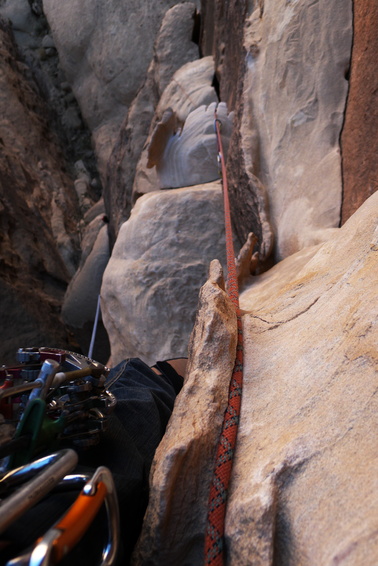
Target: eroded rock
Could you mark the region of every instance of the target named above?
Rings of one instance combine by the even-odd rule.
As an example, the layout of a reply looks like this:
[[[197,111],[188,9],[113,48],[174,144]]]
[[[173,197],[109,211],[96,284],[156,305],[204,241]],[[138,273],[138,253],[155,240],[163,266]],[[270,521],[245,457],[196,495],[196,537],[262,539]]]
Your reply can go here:
[[[61,303],[66,285],[76,269],[79,257],[77,200],[72,180],[65,171],[66,164],[56,138],[49,129],[49,114],[35,84],[27,75],[27,68],[19,59],[10,28],[0,19],[0,111],[2,118],[0,125],[0,228],[2,239],[0,258],[1,264],[1,294],[2,330],[1,363],[13,358],[18,347],[46,345],[67,345],[67,337],[59,316]]]
[[[114,244],[120,226],[129,216],[132,205],[132,190],[136,168],[149,132],[159,99],[175,72],[188,62],[198,59],[198,47],[192,42],[193,26],[193,17],[195,9],[195,4],[188,2],[171,7],[165,15],[154,45],[154,54],[148,69],[145,81],[132,103],[124,120],[109,160],[104,188],[104,197],[110,221],[109,231],[112,245]]]
[[[157,188],[179,188],[185,186],[198,185],[219,179],[218,146],[214,126],[214,113],[217,108],[217,118],[221,123],[223,152],[226,160],[232,125],[233,113],[228,113],[225,103],[213,103],[207,106],[201,106],[192,111],[187,117],[184,124],[180,124],[175,114],[172,110],[168,119],[157,124],[148,147],[148,155],[147,170],[156,167],[156,176],[153,175],[150,185],[149,192]],[[139,167],[137,175],[143,174],[143,188],[136,182],[135,187],[136,193],[148,192],[147,180],[149,173]]]
[[[207,462],[214,458],[217,439],[228,397],[228,386],[232,371],[237,339],[237,332],[235,308],[225,292],[220,263],[215,261],[211,265],[209,279],[201,290],[196,322],[190,344],[190,363],[184,388],[175,403],[173,426],[169,425],[156,454],[151,474],[151,500],[145,520],[142,535],[134,555],[133,565],[189,564],[197,565],[202,563],[203,529],[207,511],[206,506],[211,475]],[[191,508],[196,511],[187,513]]]
[[[110,339],[113,365],[126,357],[137,356],[152,364],[158,359],[186,356],[189,337],[193,325],[200,286],[205,281],[209,263],[212,259],[217,258],[224,262],[224,236],[221,188],[219,181],[200,186],[151,193],[138,199],[130,217],[122,226],[104,275],[101,292],[103,320]]]
[[[173,0],[147,4],[134,0],[125,3],[114,0],[105,4],[101,0],[95,4],[89,0],[71,0],[63,3],[58,0],[44,0],[43,5],[59,55],[61,64],[80,106],[84,118],[92,132],[95,143],[101,177],[105,179],[107,161],[116,140],[126,113],[137,93],[143,84],[147,70],[153,54],[153,45],[165,12],[177,2]]]
[[[152,122],[148,139],[137,166],[133,187],[132,201],[134,202],[141,195],[161,187],[161,183],[156,169],[149,168],[149,145],[152,139],[155,129],[167,111],[171,112],[175,115],[176,133],[173,128],[160,143],[173,141],[175,137],[169,134],[174,133],[179,134],[180,126],[184,124],[190,113],[202,106],[207,106],[218,101],[216,92],[213,86],[214,67],[212,57],[205,57],[198,61],[186,64],[175,73],[160,99]],[[161,180],[164,186],[185,186],[186,179],[190,185],[194,182],[206,182],[206,180],[217,178],[203,170],[202,176],[207,175],[202,181],[183,178],[177,179],[174,170],[170,179],[170,166],[175,167],[174,163],[169,163],[165,168],[167,178]],[[160,156],[165,160],[165,145],[161,149]],[[197,136],[196,146],[200,145],[201,141]],[[203,159],[206,155],[206,149],[202,154]],[[228,134],[230,128],[225,127]],[[164,166],[164,160],[160,165]],[[199,166],[197,162],[196,171]],[[200,122],[196,125],[200,127]],[[180,138],[178,134],[176,139]],[[214,171],[213,165],[211,171]]]
[[[344,74],[349,66],[352,38],[352,6],[350,1],[334,0],[326,5],[316,2],[309,6],[304,2],[280,4],[266,2],[256,8],[249,18],[244,40],[247,57],[244,79],[241,152],[250,156],[247,166],[266,188],[272,225],[276,236],[276,258],[286,257],[302,248],[323,241],[327,229],[339,227],[342,192],[341,166],[339,140],[343,123],[348,84]]]
[[[300,251],[255,280],[254,284],[242,294],[245,362],[241,418],[226,520],[227,563],[231,566],[285,564],[314,566],[320,564],[375,565],[377,556],[377,497],[375,479],[378,455],[373,431],[377,425],[377,375],[378,359],[376,350],[378,307],[376,291],[378,283],[377,226],[378,196],[376,192],[327,243]],[[157,451],[151,475],[152,490],[144,528],[135,558],[135,565],[198,565],[203,561],[202,549],[210,471],[213,457],[209,439],[215,439],[213,425],[222,412],[221,406],[208,422],[206,415],[214,409],[211,402],[203,409],[202,400],[214,392],[214,382],[203,390],[201,383],[206,383],[209,367],[198,367],[203,376],[197,377],[195,365],[190,362],[189,377],[179,397],[165,438]],[[216,339],[209,340],[209,353],[204,354],[202,336],[203,326],[199,323],[194,329],[190,355],[204,363],[209,354],[216,368],[219,344]],[[207,315],[215,324],[204,328],[215,333],[223,326]],[[225,389],[222,372],[217,386]],[[195,389],[191,385],[195,374],[197,379]],[[202,451],[203,441],[209,449]]]

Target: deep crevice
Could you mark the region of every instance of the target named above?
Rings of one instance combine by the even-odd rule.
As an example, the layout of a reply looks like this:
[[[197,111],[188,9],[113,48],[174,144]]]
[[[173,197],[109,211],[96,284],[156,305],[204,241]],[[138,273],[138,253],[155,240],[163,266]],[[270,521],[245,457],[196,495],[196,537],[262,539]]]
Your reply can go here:
[[[219,100],[220,100],[220,82],[216,73],[214,73],[212,84],[211,86],[213,87],[216,93]]]

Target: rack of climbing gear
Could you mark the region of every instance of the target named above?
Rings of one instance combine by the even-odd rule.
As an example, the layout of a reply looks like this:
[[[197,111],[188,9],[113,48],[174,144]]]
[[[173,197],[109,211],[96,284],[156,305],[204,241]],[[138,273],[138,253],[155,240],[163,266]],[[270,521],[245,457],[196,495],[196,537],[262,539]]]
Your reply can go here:
[[[48,348],[20,348],[17,353],[18,366],[0,368],[0,379],[3,383],[0,387],[0,412],[7,421],[17,422],[14,438],[8,443],[0,447],[1,458],[9,451],[9,466],[15,467],[25,464],[38,453],[49,448],[54,449],[60,445],[68,443],[77,448],[85,448],[97,444],[106,425],[108,416],[116,404],[114,396],[106,389],[105,384],[109,370],[102,364],[75,352]]]
[[[205,539],[205,565],[222,566],[225,561],[224,529],[227,500],[233,460],[235,450],[240,413],[243,376],[243,339],[241,313],[239,306],[239,300],[238,283],[233,242],[229,196],[225,159],[223,150],[221,132],[221,124],[215,109],[214,124],[218,147],[218,161],[220,165],[223,194],[226,240],[227,268],[228,272],[227,287],[228,294],[235,307],[237,318],[237,326],[238,336],[235,362],[229,388],[228,405],[225,412],[215,460],[209,498]]]
[[[3,418],[2,425],[14,426],[13,437],[0,445],[0,535],[43,498],[57,489],[81,489],[77,499],[64,516],[37,541],[32,549],[21,556],[8,561],[7,566],[34,565],[48,566],[58,563],[81,539],[104,503],[107,513],[108,535],[102,553],[101,566],[111,566],[115,561],[119,543],[119,517],[118,502],[112,475],[106,467],[99,467],[92,476],[76,474],[68,475],[78,464],[78,456],[73,449],[82,450],[97,444],[106,428],[108,419],[116,404],[116,399],[107,389],[108,367],[78,353],[57,349],[43,348],[20,348],[16,356],[18,365],[0,368],[0,413]]]

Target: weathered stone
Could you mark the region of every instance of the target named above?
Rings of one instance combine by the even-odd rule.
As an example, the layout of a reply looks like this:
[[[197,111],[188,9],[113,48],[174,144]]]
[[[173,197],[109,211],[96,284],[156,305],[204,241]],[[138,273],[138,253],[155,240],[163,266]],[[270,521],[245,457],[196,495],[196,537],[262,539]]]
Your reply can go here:
[[[126,357],[137,356],[151,364],[157,360],[186,355],[189,336],[193,325],[199,289],[205,280],[209,262],[214,258],[225,259],[222,200],[220,182],[197,187],[160,191],[143,196],[137,202],[128,221],[122,225],[108,265],[105,272],[101,291],[103,320],[110,339],[113,365]]]
[[[218,106],[215,102],[207,106],[200,106],[190,113],[181,127],[177,127],[174,120],[158,124],[148,147],[148,157],[147,168],[143,170],[139,165],[138,174],[134,187],[137,194],[149,192],[157,189],[174,188],[203,184],[219,178],[218,149],[216,135],[214,129],[214,113],[217,106],[217,115],[222,125],[222,142],[224,155],[226,159],[232,127],[233,113],[228,114],[226,104],[221,102]],[[155,148],[153,166],[151,159],[151,145]],[[155,171],[149,172],[152,166],[156,167]],[[139,182],[141,177],[144,183]],[[148,178],[152,174],[152,179]]]
[[[185,65],[177,71],[161,97],[151,126],[150,133],[145,149],[142,153],[137,168],[133,188],[132,201],[134,202],[140,195],[160,187],[161,185],[155,169],[151,169],[147,167],[149,161],[148,146],[156,126],[168,109],[175,114],[178,125],[184,124],[187,118],[192,111],[203,105],[207,106],[212,103],[217,101],[217,95],[212,85],[214,72],[213,60],[210,56]],[[179,186],[185,186],[181,182]],[[212,178],[211,174],[208,180]]]
[[[97,306],[98,298],[100,293],[103,275],[110,256],[107,227],[102,214],[89,223],[83,238],[81,264],[70,282],[65,295],[62,308],[62,317],[66,325],[70,328],[83,352],[88,352]],[[99,361],[105,361],[109,354],[108,340],[105,340],[103,347],[95,352],[95,358]],[[100,323],[99,332],[101,332],[102,342],[105,338],[100,316]]]
[[[185,2],[176,5],[167,11],[158,34],[154,47],[154,72],[155,82],[161,95],[169,83],[175,71],[187,63],[195,60],[199,58],[199,48],[193,41],[193,35],[194,19],[196,11],[196,5],[192,2]]]
[[[378,42],[377,26],[378,16],[378,4],[373,0],[360,0],[354,3],[353,16],[354,22],[352,56],[350,72],[350,79],[345,121],[341,138],[343,181],[342,224],[346,221],[369,196],[378,189],[378,138],[377,134],[378,126],[378,83],[377,64]]]
[[[166,85],[178,69],[183,65],[198,58],[198,47],[193,44],[190,32],[193,26],[192,18],[195,8],[193,3],[186,2],[175,6],[168,10],[164,18],[154,46],[154,55],[147,72],[146,80],[133,101],[121,128],[109,160],[104,188],[104,196],[107,212],[110,218],[109,230],[111,243],[113,245],[120,226],[129,216],[132,205],[132,190],[137,163],[148,135],[158,101]]]
[[[67,346],[67,336],[59,316],[60,307],[66,285],[76,269],[79,258],[77,201],[72,180],[65,171],[65,163],[56,139],[49,129],[49,115],[34,83],[26,77],[25,65],[18,65],[18,56],[9,29],[0,19],[0,113],[2,117],[0,124],[0,229],[2,240],[0,257],[1,265],[0,297],[2,318],[1,363],[13,358],[18,347],[48,344]]]
[[[249,18],[245,39],[245,47],[248,53],[244,82],[244,109],[242,121],[242,151],[251,157],[251,171],[266,187],[270,211],[270,219],[277,237],[276,256],[282,259],[302,248],[322,241],[326,230],[339,226],[342,190],[339,140],[344,114],[348,85],[345,75],[350,60],[352,36],[352,7],[350,1],[334,0],[328,3],[316,2],[309,7],[305,1],[278,5],[274,2],[265,2],[262,10],[259,5]]]
[[[213,460],[219,430],[221,426],[223,413],[227,404],[228,386],[232,371],[237,337],[236,316],[234,307],[224,290],[221,267],[218,262],[212,261],[209,278],[201,290],[196,321],[189,349],[190,363],[184,389],[176,400],[173,426],[168,425],[166,433],[157,451],[151,473],[151,488],[150,503],[144,524],[142,535],[134,555],[133,565],[168,565],[187,564],[198,565],[202,563],[203,528],[207,510],[203,503],[207,498],[211,475],[207,462]],[[196,512],[187,512],[194,507]],[[192,543],[187,546],[188,539]]]
[[[94,138],[101,176],[104,181],[107,161],[118,135],[120,127],[131,103],[144,81],[147,70],[153,54],[153,45],[165,11],[177,3],[173,0],[166,0],[147,4],[134,0],[123,2],[112,0],[106,3],[99,1],[94,4],[92,0],[72,0],[64,2],[57,0],[44,0],[43,5],[59,55],[61,64],[80,106],[84,119],[92,132]]]
[[[245,364],[241,418],[226,519],[227,562],[230,566],[286,564],[313,566],[320,564],[375,565],[377,557],[377,492],[376,488],[377,446],[373,432],[378,424],[377,384],[378,256],[377,220],[378,198],[377,192],[325,243],[298,252],[255,280],[254,284],[242,294]],[[194,388],[191,381],[196,367],[190,359],[188,379],[177,401],[167,434],[156,454],[151,479],[152,490],[144,528],[135,559],[137,565],[201,564],[209,479],[213,454],[214,423],[222,413],[222,408],[207,421],[207,415],[213,404],[202,405],[203,397],[207,400],[217,386],[206,383],[209,367],[201,367]],[[200,324],[194,328],[191,354],[196,360],[210,358],[215,365],[220,351],[217,339],[209,340],[209,352],[205,354],[201,337],[204,327]],[[220,398],[225,386],[222,373],[219,377]],[[212,332],[217,333],[218,324],[213,318]]]

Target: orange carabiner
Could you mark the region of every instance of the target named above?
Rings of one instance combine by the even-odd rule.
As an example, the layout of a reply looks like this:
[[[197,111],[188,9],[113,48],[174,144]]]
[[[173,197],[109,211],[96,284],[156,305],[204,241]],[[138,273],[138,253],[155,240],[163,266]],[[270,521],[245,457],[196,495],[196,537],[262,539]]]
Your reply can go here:
[[[107,489],[105,483],[99,482],[96,486],[94,494],[87,495],[82,491],[66,514],[53,528],[60,533],[54,541],[51,557],[52,563],[57,563],[71,550],[72,550],[81,539],[92,523],[104,501],[107,494]]]
[[[31,553],[31,559],[30,563],[36,566],[55,565],[67,555],[80,541],[90,526],[104,502],[106,506],[108,521],[108,540],[103,550],[101,566],[112,566],[116,559],[119,543],[119,515],[118,502],[114,483],[111,472],[101,465],[95,472],[93,476],[85,485],[76,500],[63,517],[39,540]]]

